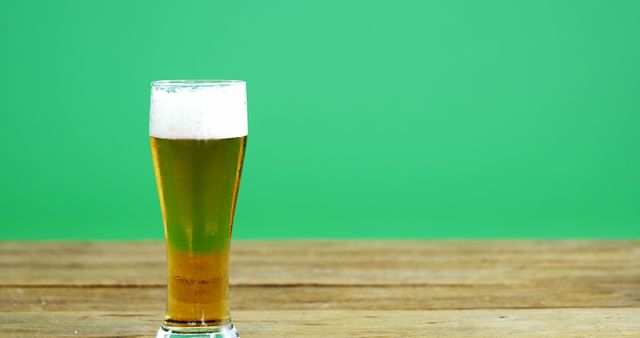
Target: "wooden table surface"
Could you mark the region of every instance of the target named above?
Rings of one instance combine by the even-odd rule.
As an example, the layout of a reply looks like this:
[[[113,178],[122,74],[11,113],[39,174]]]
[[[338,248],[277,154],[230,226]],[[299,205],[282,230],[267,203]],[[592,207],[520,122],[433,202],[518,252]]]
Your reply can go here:
[[[640,337],[640,241],[314,241],[248,242],[236,241],[233,245],[231,275],[231,295],[232,317],[243,338],[256,337],[489,337],[512,336],[537,337]],[[165,303],[165,267],[164,248],[162,242],[105,243],[0,242],[0,337],[153,337],[161,321]]]

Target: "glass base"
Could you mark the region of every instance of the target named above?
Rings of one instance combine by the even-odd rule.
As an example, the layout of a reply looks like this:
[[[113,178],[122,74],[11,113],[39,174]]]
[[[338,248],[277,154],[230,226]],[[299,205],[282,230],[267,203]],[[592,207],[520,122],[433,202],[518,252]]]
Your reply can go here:
[[[192,327],[181,327],[162,325],[157,333],[156,338],[238,338],[239,334],[232,323],[228,321],[228,323],[218,326]]]

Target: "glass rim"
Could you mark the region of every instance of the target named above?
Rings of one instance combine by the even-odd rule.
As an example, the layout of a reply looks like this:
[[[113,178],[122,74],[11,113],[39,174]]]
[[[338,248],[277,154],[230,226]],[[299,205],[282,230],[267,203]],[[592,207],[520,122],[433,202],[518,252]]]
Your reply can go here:
[[[180,79],[174,80],[160,80],[152,81],[151,84],[152,87],[202,87],[208,87],[223,86],[235,84],[242,84],[247,82],[243,80],[233,80],[211,79],[198,79],[194,80]]]

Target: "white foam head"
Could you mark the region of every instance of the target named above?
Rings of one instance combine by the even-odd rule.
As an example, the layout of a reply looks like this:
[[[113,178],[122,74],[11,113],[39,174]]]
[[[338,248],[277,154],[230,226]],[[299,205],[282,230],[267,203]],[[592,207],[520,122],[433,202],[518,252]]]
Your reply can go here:
[[[152,83],[150,111],[150,136],[159,138],[174,139],[222,139],[246,136],[248,131],[246,100],[246,86],[244,81],[226,80],[197,80],[193,81],[172,80],[168,81],[156,81]]]

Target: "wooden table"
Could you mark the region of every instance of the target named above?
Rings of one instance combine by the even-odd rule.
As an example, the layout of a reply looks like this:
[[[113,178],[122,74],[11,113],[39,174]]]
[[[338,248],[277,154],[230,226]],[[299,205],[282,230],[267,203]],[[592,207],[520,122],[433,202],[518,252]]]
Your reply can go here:
[[[231,280],[232,316],[243,337],[463,337],[516,336],[539,337],[640,337],[640,241],[318,241],[250,242],[235,241],[233,245]],[[0,242],[0,337],[152,337],[162,321],[165,299],[165,271],[164,250],[162,242],[92,243],[34,243]]]

